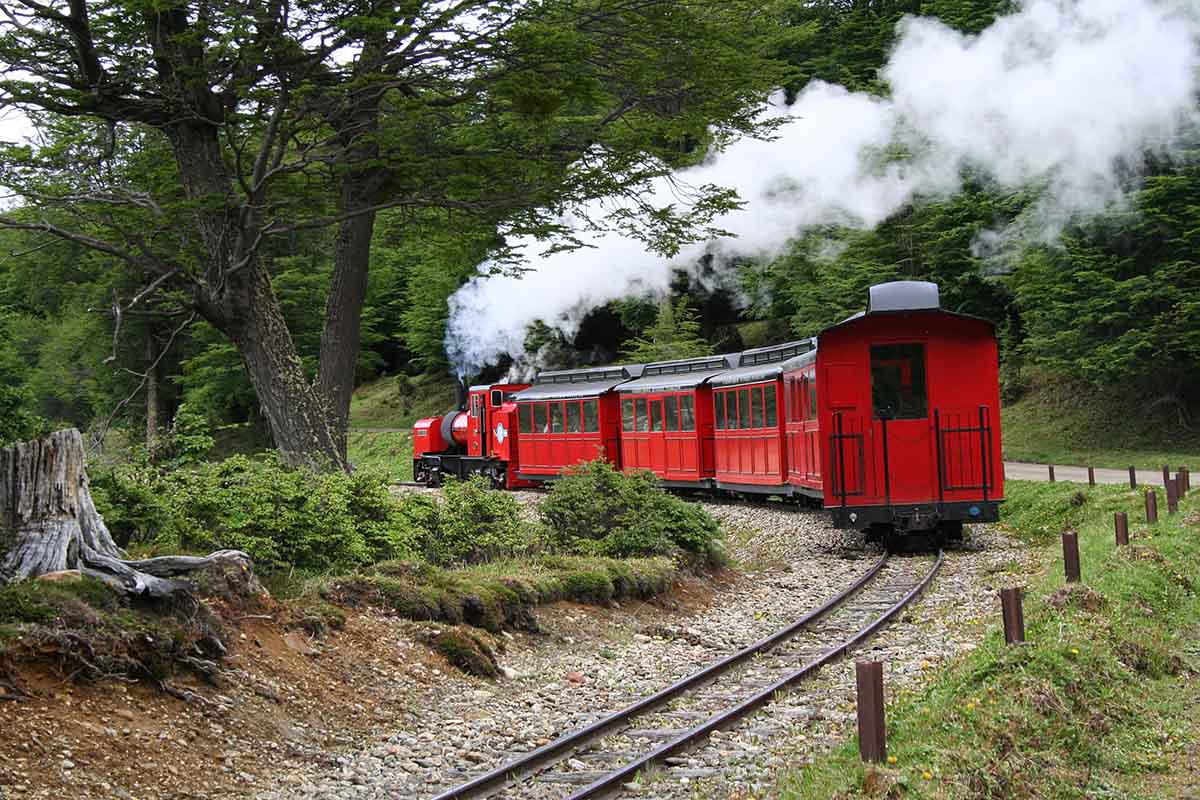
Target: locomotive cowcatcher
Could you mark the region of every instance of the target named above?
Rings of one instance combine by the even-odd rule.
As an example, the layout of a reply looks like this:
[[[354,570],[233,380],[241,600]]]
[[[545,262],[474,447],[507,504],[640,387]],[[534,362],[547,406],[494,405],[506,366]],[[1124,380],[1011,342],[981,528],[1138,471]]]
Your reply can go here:
[[[435,485],[445,476],[486,475],[498,489],[532,486],[554,480],[570,465],[601,457],[623,469],[650,469],[670,488],[806,499],[824,504],[836,526],[867,531],[869,538],[886,538],[915,531],[959,538],[963,523],[995,521],[1003,494],[997,342],[991,322],[941,309],[938,287],[930,282],[900,281],[870,287],[868,309],[822,331],[813,339],[706,358],[539,373],[532,384],[499,384],[471,387],[465,409],[418,421],[414,428],[414,474],[418,482]]]

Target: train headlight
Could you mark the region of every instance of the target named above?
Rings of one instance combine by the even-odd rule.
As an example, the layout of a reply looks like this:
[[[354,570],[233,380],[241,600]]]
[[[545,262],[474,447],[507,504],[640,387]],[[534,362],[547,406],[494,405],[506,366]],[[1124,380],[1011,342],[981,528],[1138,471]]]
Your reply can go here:
[[[857,513],[853,512],[849,514],[849,519],[852,523],[857,521]]]
[[[980,516],[981,512],[980,508],[976,505],[972,505],[968,510],[969,515],[972,517],[976,517]]]

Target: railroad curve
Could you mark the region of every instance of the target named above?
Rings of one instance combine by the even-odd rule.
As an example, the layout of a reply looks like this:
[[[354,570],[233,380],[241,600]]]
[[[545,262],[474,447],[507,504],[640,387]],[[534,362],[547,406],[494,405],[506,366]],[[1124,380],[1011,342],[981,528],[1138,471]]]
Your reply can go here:
[[[569,796],[573,800],[611,795],[637,785],[635,779],[655,766],[702,745],[711,733],[727,727],[769,703],[777,695],[857,648],[921,594],[945,562],[941,552],[925,571],[916,567],[927,559],[882,557],[844,591],[770,636],[717,661],[678,682],[605,717],[435,796],[432,800],[463,800],[482,797],[533,798]],[[681,721],[695,723],[680,729]]]

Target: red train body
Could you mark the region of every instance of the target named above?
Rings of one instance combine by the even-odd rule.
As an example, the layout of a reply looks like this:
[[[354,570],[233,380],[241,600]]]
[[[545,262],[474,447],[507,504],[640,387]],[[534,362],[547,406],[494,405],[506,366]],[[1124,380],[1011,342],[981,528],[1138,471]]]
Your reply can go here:
[[[436,484],[443,475],[486,474],[498,488],[531,485],[555,479],[567,466],[601,457],[624,469],[649,469],[670,487],[811,498],[823,502],[837,526],[881,532],[936,529],[956,535],[964,522],[995,521],[1003,495],[997,342],[990,322],[941,310],[936,284],[897,282],[871,287],[869,309],[823,331],[814,339],[708,358],[541,373],[533,383],[472,387],[469,410],[418,421],[414,430],[414,472],[418,481]]]

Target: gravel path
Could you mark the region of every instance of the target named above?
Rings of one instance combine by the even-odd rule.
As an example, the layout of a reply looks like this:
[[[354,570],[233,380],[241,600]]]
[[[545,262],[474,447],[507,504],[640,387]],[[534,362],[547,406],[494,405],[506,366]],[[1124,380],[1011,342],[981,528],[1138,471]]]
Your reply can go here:
[[[710,598],[683,598],[679,611],[634,602],[611,610],[565,605],[539,613],[548,635],[510,636],[503,663],[508,679],[493,683],[449,674],[415,701],[410,717],[382,724],[378,738],[357,751],[336,754],[335,770],[300,762],[280,764],[283,786],[257,796],[262,800],[407,797],[426,798],[687,675],[698,668],[783,626],[837,591],[867,569],[879,555],[856,534],[832,530],[822,513],[774,504],[705,504],[730,530],[731,550],[747,572]],[[775,769],[805,760],[840,739],[852,712],[853,666],[845,663],[825,670],[815,680],[651,778],[634,793],[647,797],[725,797],[734,792],[759,792],[771,783]],[[967,549],[952,553],[922,602],[870,644],[872,656],[888,660],[888,691],[916,685],[939,663],[973,647],[982,632],[980,616],[995,616],[994,591],[1008,571],[1022,569],[1027,556],[998,534],[982,529]],[[546,784],[546,797],[562,797],[563,785]],[[521,503],[535,503],[539,495],[522,493]]]

